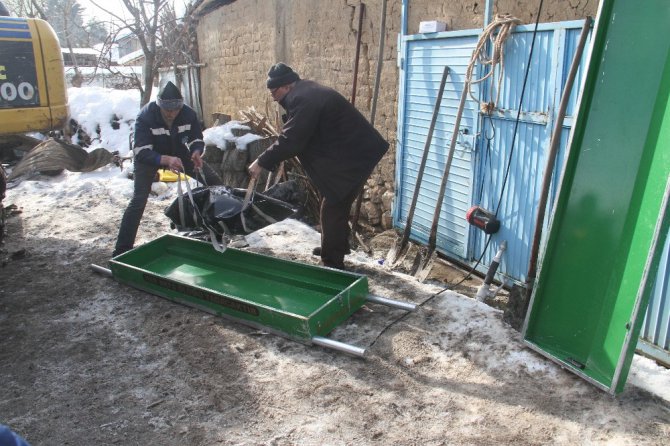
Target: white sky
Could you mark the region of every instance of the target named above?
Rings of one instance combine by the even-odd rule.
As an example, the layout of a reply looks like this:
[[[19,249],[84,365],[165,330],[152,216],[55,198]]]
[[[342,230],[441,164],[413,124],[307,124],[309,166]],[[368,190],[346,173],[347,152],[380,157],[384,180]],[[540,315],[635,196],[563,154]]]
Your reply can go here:
[[[125,91],[105,89],[98,87],[68,89],[71,116],[93,136],[98,125],[101,130],[101,137],[86,150],[102,147],[112,150],[118,150],[122,156],[128,152],[128,137],[139,109],[139,92],[132,90]],[[558,376],[569,373],[561,369],[551,361],[529,351],[511,333],[515,333],[500,321],[499,311],[473,299],[454,293],[449,293],[449,308],[443,311],[458,311],[458,318],[453,318],[449,328],[453,332],[471,330],[475,327],[490,332],[490,337],[505,345],[519,346],[506,355],[499,355],[494,348],[488,356],[489,363],[502,367],[519,366],[531,373],[540,373]],[[46,178],[42,181],[23,181],[9,193],[36,194],[47,209],[49,200],[53,200],[52,206],[58,206],[58,198],[64,194],[77,195],[99,185],[114,193],[130,196],[132,192],[132,181],[116,167],[107,166],[90,173],[76,173],[66,172],[57,178]],[[285,220],[248,235],[247,241],[251,247],[268,247],[277,252],[310,252],[314,246],[319,244],[320,236],[314,229],[294,220]],[[644,389],[670,402],[670,370],[657,365],[654,361],[635,355],[627,383]],[[233,121],[226,126],[205,130],[205,142],[223,147],[226,140],[234,139],[229,129],[240,123]],[[383,268],[376,259],[355,252],[346,257],[348,261],[378,268]],[[159,199],[170,199],[176,197],[176,184],[154,183],[160,186]],[[114,114],[122,119],[121,129],[113,130],[109,122]],[[249,137],[235,140],[239,149],[244,149]],[[424,286],[435,288],[434,284]]]
[[[85,10],[84,14],[86,23],[88,18],[94,18],[100,20],[109,21],[112,17],[107,13],[94,5],[91,0],[78,0],[78,2]],[[120,0],[92,0],[97,4],[102,6],[107,10],[121,17],[128,16],[128,13],[122,1]],[[189,4],[191,0],[170,0],[174,5],[178,16],[182,14],[185,10],[185,5]]]

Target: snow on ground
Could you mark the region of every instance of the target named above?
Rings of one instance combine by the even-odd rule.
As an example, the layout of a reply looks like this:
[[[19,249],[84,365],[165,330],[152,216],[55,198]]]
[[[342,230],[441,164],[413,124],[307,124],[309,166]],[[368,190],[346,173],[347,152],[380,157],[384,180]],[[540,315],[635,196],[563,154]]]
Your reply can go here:
[[[82,88],[69,88],[68,93],[71,115],[91,135],[96,135],[96,129],[100,129],[100,137],[94,141],[89,150],[104,146],[110,150],[119,150],[122,155],[127,152],[128,136],[139,109],[139,92],[132,90],[121,91],[95,87]],[[37,195],[45,207],[56,206],[61,197],[86,194],[93,190],[102,195],[111,194],[129,199],[132,194],[132,183],[127,174],[132,165],[127,161],[123,170],[109,166],[90,173],[78,173],[66,172],[56,178],[39,181],[24,181],[11,193]],[[263,248],[290,253],[308,253],[321,242],[318,232],[304,224],[293,220],[287,220],[267,227],[247,236],[250,247]],[[628,382],[670,401],[670,370],[658,365],[654,361],[635,355]],[[535,357],[525,350],[504,358],[491,357],[490,360],[521,364],[530,371],[547,370],[548,361],[531,359]],[[205,141],[225,148],[225,140],[234,139],[232,128],[243,127],[239,122],[231,121],[223,126],[205,130]],[[155,199],[170,203],[176,196],[177,185],[164,183],[155,187],[159,190]],[[353,252],[346,261],[379,268],[384,259],[372,259],[359,252]],[[456,331],[471,329],[473,325],[480,324],[478,311],[462,311],[470,317],[459,319],[463,325],[450,328]],[[476,306],[481,312],[495,311],[467,299],[463,306]],[[112,129],[110,122],[115,115],[121,124],[119,129]],[[239,140],[238,149],[244,149],[250,138]],[[504,333],[490,333],[493,339],[504,339]]]

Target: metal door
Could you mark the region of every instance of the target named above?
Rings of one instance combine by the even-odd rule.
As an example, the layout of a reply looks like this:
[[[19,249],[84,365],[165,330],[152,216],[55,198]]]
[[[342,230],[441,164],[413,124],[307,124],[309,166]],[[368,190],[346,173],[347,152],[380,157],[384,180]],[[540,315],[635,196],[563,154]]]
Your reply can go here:
[[[421,187],[412,226],[411,238],[425,244],[428,239],[440,186],[453,133],[466,71],[473,50],[477,42],[477,35],[472,31],[460,33],[450,33],[448,38],[427,39],[420,35],[405,37],[404,54],[399,57],[401,65],[401,91],[399,105],[399,117],[396,178],[396,193],[393,218],[395,227],[404,227],[407,217],[415,187]],[[467,101],[461,121],[459,139],[452,163],[439,221],[437,247],[463,260],[467,254],[469,230],[463,216],[469,207],[472,190],[474,136],[477,131],[477,111],[475,102]],[[416,185],[417,176],[443,71],[446,64],[450,69],[433,135],[422,184]]]
[[[541,24],[538,29],[516,137],[514,133],[524,77],[532,42],[533,26],[518,26],[506,43],[503,79],[496,111],[489,117],[480,113],[478,102],[469,98],[466,102],[457,144],[438,227],[437,250],[448,257],[472,265],[482,256],[479,269],[485,271],[490,264],[499,244],[506,239],[508,247],[498,271],[510,280],[523,282],[528,269],[529,255],[547,150],[564,83],[567,76],[583,21],[557,23]],[[427,241],[437,196],[468,64],[482,30],[463,31],[438,33],[429,37],[422,35],[403,36],[400,47],[400,89],[394,226],[404,228],[416,182],[417,174],[443,67],[448,64],[451,69],[437,123],[412,225],[411,238],[421,244]],[[497,213],[502,225],[484,254],[485,239],[483,233],[469,226],[465,220],[465,213],[474,203]],[[578,94],[574,93],[564,123],[561,148],[559,152],[555,176],[559,173],[572,121],[572,112]],[[488,102],[489,84],[482,84],[482,98]],[[582,76],[580,69],[574,91],[578,91]],[[479,97],[479,90],[475,88],[472,95]],[[553,203],[553,189],[548,206]]]

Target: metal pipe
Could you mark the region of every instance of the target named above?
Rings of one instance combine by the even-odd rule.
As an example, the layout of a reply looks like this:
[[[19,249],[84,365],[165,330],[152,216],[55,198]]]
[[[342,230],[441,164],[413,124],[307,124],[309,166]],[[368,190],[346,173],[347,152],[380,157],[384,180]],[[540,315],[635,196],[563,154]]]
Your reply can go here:
[[[374,127],[381,72],[382,67],[385,35],[387,0],[383,0],[382,5],[382,11],[380,29],[380,38],[377,65],[370,117],[370,124]],[[355,203],[354,213],[351,222],[351,230],[352,234],[357,235],[358,231],[358,222],[360,215],[365,184],[365,183],[362,184]]]
[[[486,0],[484,18],[483,28],[486,29],[487,27],[492,21],[494,7],[493,3],[495,2],[492,0]]]
[[[385,41],[387,0],[383,0],[382,4],[382,8],[380,30],[380,38],[376,71],[374,90],[372,100],[370,120],[371,125],[374,126],[379,88],[383,61],[384,43]]]
[[[112,273],[111,270],[95,264],[90,264],[91,268],[96,272],[107,276],[112,277]]]
[[[591,17],[586,17],[579,40],[566,81],[560,103],[557,117],[555,122],[547,158],[547,164],[545,168],[539,202],[537,206],[537,213],[533,238],[531,246],[529,265],[526,282],[532,286],[532,282],[535,277],[537,269],[537,260],[547,201],[556,158],[556,154],[560,145],[563,122],[566,112],[574,81],[578,70],[588,34],[591,24]]]
[[[365,357],[365,349],[349,344],[344,343],[323,337],[316,336],[311,338],[312,343],[324,347],[329,348],[353,355],[359,357]]]
[[[483,302],[487,298],[491,296],[490,286],[492,283],[502,258],[502,256],[506,249],[507,245],[506,241],[503,241],[500,245],[498,250],[491,263],[488,270],[483,283],[478,289],[476,296],[476,300]]]
[[[407,311],[412,312],[416,310],[417,305],[412,303],[395,300],[376,295],[368,294],[366,298],[368,302],[380,304],[395,308],[401,309]]]
[[[359,16],[358,25],[356,46],[353,78],[351,100],[351,104],[355,105],[356,94],[357,88],[357,81],[359,66],[359,61],[361,44],[362,28],[363,17],[365,9],[365,4],[361,3],[359,7]]]

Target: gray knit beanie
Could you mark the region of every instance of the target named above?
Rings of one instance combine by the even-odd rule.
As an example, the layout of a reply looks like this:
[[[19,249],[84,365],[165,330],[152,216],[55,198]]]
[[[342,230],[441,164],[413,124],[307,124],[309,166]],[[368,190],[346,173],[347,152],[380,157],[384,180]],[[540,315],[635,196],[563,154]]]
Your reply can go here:
[[[183,97],[180,92],[178,88],[169,80],[167,83],[159,93],[156,102],[159,107],[166,110],[174,110],[178,109],[184,105]]]
[[[282,62],[279,62],[271,67],[268,72],[267,87],[268,89],[272,89],[280,87],[291,83],[300,80],[300,78],[296,72],[294,72],[292,68]]]

